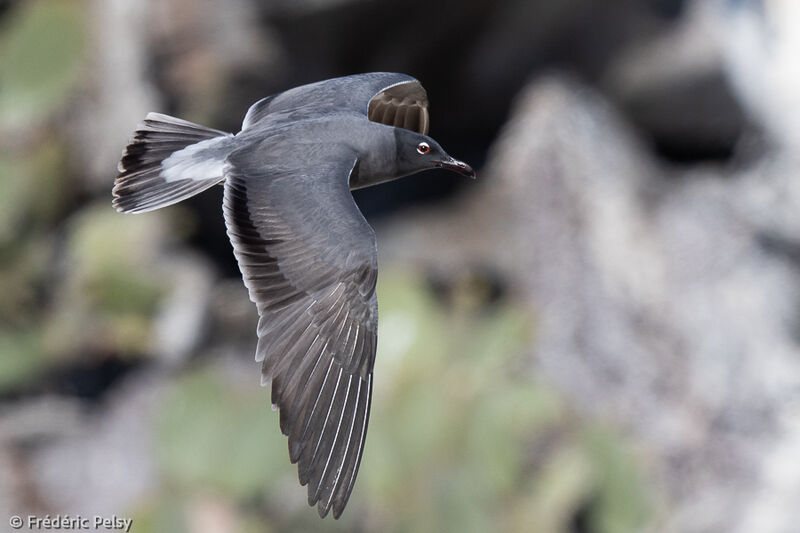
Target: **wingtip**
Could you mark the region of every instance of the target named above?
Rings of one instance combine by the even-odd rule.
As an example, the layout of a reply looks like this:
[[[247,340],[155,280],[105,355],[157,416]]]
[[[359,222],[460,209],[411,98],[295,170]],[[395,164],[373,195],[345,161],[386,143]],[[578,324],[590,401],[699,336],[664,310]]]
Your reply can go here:
[[[325,505],[320,501],[318,505],[317,506],[317,510],[320,517],[320,518],[324,519],[328,515],[330,508],[330,507]]]
[[[342,508],[337,508],[334,504],[333,509],[333,513],[332,515],[335,520],[338,520],[342,514],[344,509]]]

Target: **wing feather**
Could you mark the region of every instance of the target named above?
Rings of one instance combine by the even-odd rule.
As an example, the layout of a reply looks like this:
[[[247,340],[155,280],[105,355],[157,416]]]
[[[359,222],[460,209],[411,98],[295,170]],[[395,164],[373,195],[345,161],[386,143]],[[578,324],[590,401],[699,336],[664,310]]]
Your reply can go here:
[[[307,160],[303,162],[305,170],[294,172],[283,165],[272,165],[266,156],[243,150],[230,155],[226,169],[224,211],[227,230],[248,291],[259,312],[255,360],[262,363],[262,383],[272,382],[271,402],[280,409],[280,428],[288,438],[290,460],[297,464],[300,483],[308,486],[308,500],[324,517],[332,508],[334,517],[339,517],[349,498],[360,462],[366,432],[377,331],[377,300],[375,294],[377,255],[374,233],[356,207],[349,190],[349,178],[356,159],[350,153],[320,161],[310,173]]]
[[[428,100],[426,91],[418,81],[413,79],[392,85],[377,93],[369,102],[367,115],[370,120],[387,125],[411,130],[423,134],[427,134],[429,125],[428,116]]]
[[[291,122],[327,113],[355,112],[366,115],[370,120],[387,125],[409,129],[427,135],[429,126],[427,93],[418,80],[405,74],[376,72],[330,79],[297,87],[258,101],[249,109],[242,126],[242,130],[268,125],[273,126],[282,122]]]

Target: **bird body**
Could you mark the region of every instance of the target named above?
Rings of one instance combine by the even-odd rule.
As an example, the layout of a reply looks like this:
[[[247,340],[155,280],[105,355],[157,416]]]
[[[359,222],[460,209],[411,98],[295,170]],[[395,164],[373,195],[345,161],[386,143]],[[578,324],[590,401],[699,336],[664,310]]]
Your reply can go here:
[[[237,151],[257,153],[277,167],[287,168],[293,165],[304,167],[313,161],[320,161],[347,153],[358,159],[358,172],[351,176],[344,176],[353,182],[351,189],[369,186],[400,177],[395,175],[394,156],[396,151],[395,128],[375,123],[364,123],[363,118],[349,113],[338,113],[331,116],[308,118],[292,123],[276,125],[268,123],[246,130],[239,134],[241,147]]]
[[[240,132],[234,135],[156,113],[149,113],[123,154],[113,192],[113,204],[120,212],[139,213],[173,204],[224,182],[223,217],[245,284],[259,314],[256,360],[262,364],[262,384],[272,384],[272,403],[280,409],[280,428],[289,438],[290,460],[298,465],[300,483],[308,486],[308,505],[316,504],[322,518],[332,509],[338,519],[349,498],[360,463],[368,423],[377,340],[377,247],[374,233],[354,203],[350,190],[388,181],[429,168],[443,167],[474,177],[471,167],[447,155],[438,143],[426,135],[428,127],[427,95],[417,80],[403,74],[371,73],[323,81],[293,89],[257,101],[247,112]]]

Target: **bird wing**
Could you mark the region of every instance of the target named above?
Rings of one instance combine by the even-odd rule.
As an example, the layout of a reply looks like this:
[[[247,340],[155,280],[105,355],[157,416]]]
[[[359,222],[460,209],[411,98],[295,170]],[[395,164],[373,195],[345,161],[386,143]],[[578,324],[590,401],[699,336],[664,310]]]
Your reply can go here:
[[[261,152],[241,149],[229,156],[224,187],[224,219],[244,281],[259,311],[257,361],[262,361],[262,384],[272,380],[272,403],[280,409],[280,428],[289,438],[290,461],[298,463],[300,483],[308,486],[308,505],[318,504],[319,515],[324,517],[332,506],[337,519],[347,503],[360,464],[367,427],[372,391],[372,376],[377,338],[377,250],[374,232],[356,206],[349,189],[349,177],[356,163],[355,154],[343,149],[339,156],[303,160],[303,171],[270,160]]]
[[[248,111],[243,123],[242,130],[251,128],[265,120],[271,123],[285,120],[294,121],[325,113],[340,112],[356,112],[367,116],[370,120],[391,126],[400,127],[427,135],[429,128],[429,118],[427,93],[418,80],[408,75],[396,73],[368,73],[331,79],[294,88],[279,94],[267,97],[255,103]]]

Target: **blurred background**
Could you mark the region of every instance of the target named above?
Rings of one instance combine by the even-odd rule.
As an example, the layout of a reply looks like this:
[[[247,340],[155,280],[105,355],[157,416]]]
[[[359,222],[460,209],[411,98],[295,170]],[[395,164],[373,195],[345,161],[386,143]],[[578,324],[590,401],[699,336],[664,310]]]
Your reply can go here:
[[[800,518],[800,43],[800,4],[794,0],[409,0],[0,0],[0,516],[60,514],[132,517],[134,532],[390,531],[403,532],[796,532]],[[117,161],[137,122],[154,110],[236,133],[249,104],[268,94],[329,77],[377,70],[407,72],[423,81],[431,101],[431,134],[452,154],[478,168],[477,182],[434,171],[356,193],[357,202],[379,235],[381,320],[370,431],[358,481],[342,520],[320,520],[307,503],[254,361],[256,313],[239,277],[221,217],[219,188],[169,209],[138,216],[116,214],[110,202]]]

